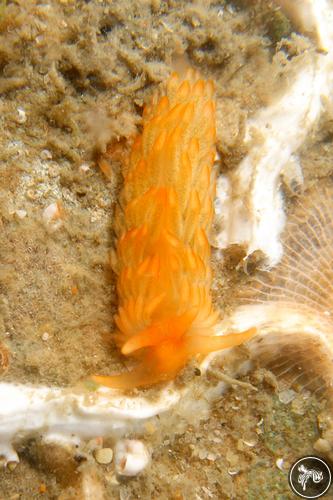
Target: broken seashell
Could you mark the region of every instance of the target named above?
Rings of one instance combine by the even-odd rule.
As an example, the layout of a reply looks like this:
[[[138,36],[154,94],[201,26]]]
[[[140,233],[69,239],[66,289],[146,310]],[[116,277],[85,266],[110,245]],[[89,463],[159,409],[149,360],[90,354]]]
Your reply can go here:
[[[126,476],[134,476],[143,471],[150,461],[150,455],[146,447],[142,441],[126,439],[118,441],[115,448],[115,463],[116,471],[119,475]]]
[[[61,227],[63,223],[64,210],[61,201],[56,202],[52,203],[45,208],[42,215],[44,224],[48,231],[52,233]]]
[[[21,124],[25,123],[27,119],[25,110],[23,108],[19,107],[18,109],[17,107],[17,117],[16,119],[17,123]]]
[[[295,78],[291,79],[282,96],[268,107],[261,110],[246,123],[246,141],[252,141],[256,137],[256,143],[236,168],[220,177],[217,183],[218,208],[222,221],[217,220],[217,226],[221,226],[221,230],[216,236],[215,246],[222,249],[234,244],[244,245],[248,255],[260,249],[266,257],[267,266],[277,265],[282,256],[282,247],[280,241],[280,236],[285,224],[285,218],[281,186],[281,176],[287,164],[287,179],[294,177],[298,183],[302,178],[296,162],[292,167],[291,160],[306,138],[310,130],[321,114],[323,97],[332,98],[333,63],[333,15],[332,8],[326,0],[300,0],[293,2],[289,0],[275,0],[283,5],[292,15],[295,22],[307,33],[308,24],[304,19],[304,12],[311,20],[311,31],[316,34],[315,40],[320,48],[325,47],[325,51],[321,50],[302,56],[300,61],[295,60]],[[295,168],[294,175],[290,169]]]
[[[255,326],[258,330],[258,335],[247,343],[252,355],[262,366],[266,366],[288,385],[283,393],[290,402],[290,395],[294,396],[294,392],[289,392],[290,388],[310,390],[326,398],[333,396],[333,274],[332,266],[333,258],[333,182],[326,185],[320,185],[304,194],[297,202],[293,211],[290,215],[283,238],[284,246],[284,255],[279,265],[269,272],[260,271],[240,293],[237,300],[240,304],[229,319],[224,321],[224,328],[240,330]]]
[[[276,463],[276,465],[280,470],[284,470],[283,466],[284,462],[284,459],[282,458],[278,458],[275,463]]]

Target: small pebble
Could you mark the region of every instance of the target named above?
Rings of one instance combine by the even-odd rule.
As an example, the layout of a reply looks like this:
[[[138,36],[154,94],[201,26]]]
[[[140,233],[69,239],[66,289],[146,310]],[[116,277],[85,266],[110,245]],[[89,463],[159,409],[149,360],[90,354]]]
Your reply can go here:
[[[330,452],[332,447],[331,447],[330,443],[326,439],[320,438],[314,443],[314,449],[319,452],[322,453],[326,453]]]
[[[20,210],[16,210],[15,213],[18,218],[21,219],[25,218],[27,214],[27,211],[22,209],[18,209]]]
[[[13,461],[9,461],[7,464],[7,468],[11,471],[12,471],[17,467],[18,463],[19,462]]]
[[[111,463],[113,458],[113,450],[110,448],[102,448],[95,451],[94,456],[97,462],[100,464],[106,465]]]

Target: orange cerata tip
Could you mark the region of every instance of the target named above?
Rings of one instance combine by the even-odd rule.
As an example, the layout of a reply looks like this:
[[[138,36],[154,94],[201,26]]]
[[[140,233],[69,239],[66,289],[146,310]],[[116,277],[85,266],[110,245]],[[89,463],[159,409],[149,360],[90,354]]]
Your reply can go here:
[[[136,357],[138,365],[133,371],[112,376],[93,376],[94,381],[107,386],[123,389],[148,385],[173,378],[191,357],[238,345],[253,336],[254,330],[249,330],[244,333],[215,336],[215,329],[219,316],[212,306],[209,233],[211,229],[215,191],[215,177],[213,171],[215,152],[215,107],[213,82],[204,80],[195,71],[189,71],[184,80],[174,72],[166,84],[165,94],[159,100],[155,96],[143,113],[143,133],[135,140],[129,160],[121,200],[121,206],[116,215],[115,228],[118,239],[116,250],[112,255],[113,267],[118,275],[117,289],[119,300],[118,312],[115,319],[118,330],[116,338],[123,355]]]

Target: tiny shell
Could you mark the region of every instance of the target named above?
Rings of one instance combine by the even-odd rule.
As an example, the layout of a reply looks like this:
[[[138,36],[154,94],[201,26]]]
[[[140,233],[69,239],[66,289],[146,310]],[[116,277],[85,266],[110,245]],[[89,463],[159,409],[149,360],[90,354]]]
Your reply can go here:
[[[237,470],[230,470],[232,469],[228,470],[228,474],[232,476],[235,475],[237,475],[239,472],[239,470],[235,469]]]
[[[57,202],[52,203],[45,208],[42,215],[43,221],[45,225],[49,232],[54,232],[62,226],[63,222],[62,217],[63,219],[63,210],[61,202],[57,200]]]
[[[119,440],[115,448],[115,463],[116,471],[119,475],[126,476],[134,476],[143,471],[148,464],[150,460],[150,455],[146,447],[142,441],[136,440]]]
[[[88,172],[90,170],[90,166],[86,163],[82,163],[84,164],[80,165],[79,170],[84,173]]]
[[[52,154],[49,150],[45,149],[41,151],[41,155],[40,155],[43,160],[48,160],[52,159]]]
[[[276,466],[281,470],[283,470],[283,466],[284,460],[283,458],[278,458],[276,461]]]
[[[51,203],[51,204],[47,206],[44,210],[43,215],[44,221],[46,222],[57,217],[58,215],[58,207],[57,203]]]
[[[24,109],[19,107],[20,108],[17,108],[18,117],[17,117],[16,121],[21,124],[25,123],[27,119],[26,117],[26,113]]]

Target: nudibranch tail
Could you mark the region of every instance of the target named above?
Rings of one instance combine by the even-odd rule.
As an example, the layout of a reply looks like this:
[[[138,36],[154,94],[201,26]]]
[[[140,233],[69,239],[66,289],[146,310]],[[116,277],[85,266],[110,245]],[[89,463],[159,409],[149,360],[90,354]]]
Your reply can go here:
[[[133,372],[109,377],[94,377],[95,381],[114,387],[130,387],[149,384],[173,378],[193,355],[202,354],[239,344],[253,335],[253,331],[222,337],[215,337],[215,331],[219,316],[212,306],[211,288],[210,247],[208,240],[213,216],[213,203],[215,195],[215,175],[213,167],[216,141],[214,87],[213,82],[203,80],[196,72],[190,71],[183,81],[174,73],[167,82],[165,95],[159,98],[155,96],[145,110],[143,116],[143,132],[134,142],[125,174],[123,191],[120,200],[120,207],[116,215],[117,248],[113,260],[118,273],[117,289],[119,298],[119,308],[115,320],[118,328],[117,341],[124,355],[136,355],[140,366]]]

